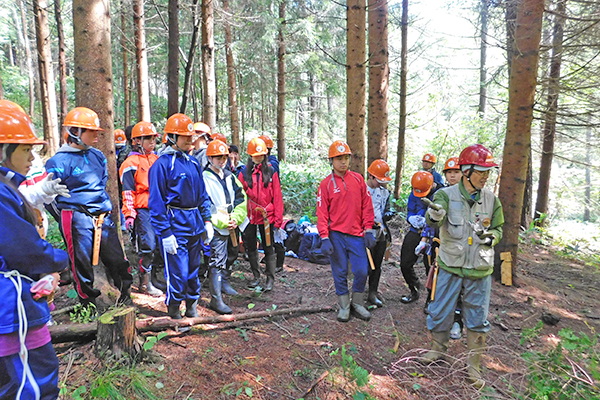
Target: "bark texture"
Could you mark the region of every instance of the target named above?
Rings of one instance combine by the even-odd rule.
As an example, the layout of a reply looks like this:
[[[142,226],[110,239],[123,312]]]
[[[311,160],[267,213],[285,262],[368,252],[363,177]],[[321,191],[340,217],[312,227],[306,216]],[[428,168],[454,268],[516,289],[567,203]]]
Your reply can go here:
[[[223,0],[224,21],[223,22],[225,34],[225,43],[226,61],[228,84],[228,89],[229,111],[231,124],[232,140],[232,144],[239,146],[240,144],[240,136],[239,118],[237,98],[237,93],[235,67],[232,43],[232,32],[230,20],[232,16],[229,5],[229,0]]]
[[[185,70],[184,85],[181,104],[180,109],[180,113],[185,113],[186,111],[188,99],[191,91],[191,81],[194,63],[199,27],[199,20],[197,16],[198,0],[193,0],[191,5],[193,26],[190,48],[188,54],[188,60],[186,64]]]
[[[122,83],[123,97],[123,125],[126,127],[131,125],[131,94],[129,82],[128,52],[127,45],[127,29],[126,18],[127,14],[126,0],[122,0],[121,5],[121,41],[122,61],[123,79]]]
[[[59,83],[60,112],[58,121],[59,141],[62,145],[63,135],[59,133],[61,131],[60,127],[68,111],[67,83],[66,52],[66,48],[64,32],[62,20],[62,9],[60,0],[55,0],[54,3],[55,18],[58,41],[58,61]]]
[[[213,129],[216,127],[216,89],[215,74],[214,43],[214,7],[213,0],[202,0],[202,47],[203,81],[203,121]]]
[[[144,121],[151,122],[150,97],[149,91],[148,64],[146,44],[144,9],[143,0],[133,0],[133,10],[134,28],[136,59],[137,81],[137,97],[138,113],[137,117],[138,121]]]
[[[279,20],[280,22],[278,32],[278,61],[277,84],[277,152],[279,160],[284,161],[285,159],[285,111],[286,109],[285,102],[286,95],[285,90],[286,80],[285,73],[286,75],[285,53],[286,49],[285,44],[285,23],[286,2],[285,0],[281,0],[279,7]]]
[[[401,34],[401,57],[400,102],[399,130],[398,135],[397,160],[396,163],[396,173],[394,185],[394,197],[399,199],[401,190],[401,179],[403,167],[405,147],[406,118],[407,76],[407,52],[408,44],[407,37],[408,15],[408,0],[402,0]]]
[[[168,43],[168,117],[178,112],[179,97],[179,21],[178,17],[179,13],[179,7],[178,0],[169,0],[168,17],[168,30],[169,34]]]

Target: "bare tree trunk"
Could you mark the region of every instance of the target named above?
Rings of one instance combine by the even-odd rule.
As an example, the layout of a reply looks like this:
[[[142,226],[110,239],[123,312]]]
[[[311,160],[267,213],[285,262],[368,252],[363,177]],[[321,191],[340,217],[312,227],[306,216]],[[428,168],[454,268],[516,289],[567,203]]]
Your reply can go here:
[[[479,100],[478,113],[483,119],[485,113],[487,94],[487,69],[486,65],[487,53],[487,47],[488,37],[487,39],[488,26],[489,0],[481,0],[480,5],[481,30],[480,35],[481,42],[480,47],[480,81]]]
[[[123,78],[122,85],[123,83],[124,115],[124,127],[131,125],[131,95],[129,83],[127,40],[126,36],[127,30],[126,18],[127,14],[126,0],[121,0],[121,40],[122,60]],[[135,19],[135,9],[134,11],[134,21]]]
[[[408,15],[408,0],[402,0],[401,34],[401,53],[400,102],[399,131],[397,152],[396,173],[394,187],[394,197],[399,199],[401,190],[401,179],[403,167],[405,148],[406,118],[406,103],[407,91],[406,87],[407,83],[407,52],[408,44],[407,37]]]
[[[202,0],[202,53],[203,75],[203,121],[213,129],[216,124],[216,96],[214,46],[214,9],[213,0]]]
[[[179,100],[178,96],[179,80],[179,28],[178,19],[179,9],[178,0],[169,0],[168,17],[169,38],[168,41],[168,111],[168,117],[178,112],[178,108]]]
[[[54,6],[56,25],[58,40],[58,63],[59,79],[60,101],[59,127],[64,119],[68,111],[67,83],[66,62],[66,48],[62,18],[61,0],[54,0]],[[59,132],[59,143],[63,140],[62,136]]]
[[[318,114],[319,102],[317,95],[317,82],[316,75],[310,71],[309,75],[310,83],[310,90],[309,88],[311,94],[308,99],[309,104],[310,120],[310,133],[311,143],[315,144],[317,139],[318,118]]]
[[[118,209],[119,197],[117,182],[117,172],[113,130],[114,132],[113,85],[112,78],[110,10],[108,2],[104,0],[73,0],[73,29],[74,45],[76,105],[90,108],[98,114],[101,126],[104,130],[99,137],[98,149],[103,152],[107,160],[108,177],[107,190],[114,209]],[[115,217],[114,221],[120,229],[120,219]]]
[[[18,0],[20,9],[23,44],[25,54],[25,58],[28,75],[29,83],[29,115],[33,117],[35,110],[35,72],[33,66],[33,61],[31,52],[30,47],[30,43],[28,33],[28,22],[26,16],[25,7],[22,0]]]
[[[560,0],[557,4],[554,25],[552,48],[552,53],[550,65],[550,75],[548,85],[547,110],[546,109],[543,131],[543,141],[537,199],[535,209],[535,218],[548,213],[549,188],[555,138],[556,122],[556,115],[558,107],[558,102],[560,90],[560,72],[562,59],[563,49],[564,16],[566,7],[566,0]],[[543,225],[545,220],[544,218],[540,218],[536,224]]]
[[[387,0],[376,0],[369,3],[368,9],[369,29],[368,39],[369,43],[369,106],[368,129],[368,158],[367,165],[379,158],[387,160],[388,152],[388,99],[389,77],[388,48],[388,15]]]
[[[138,113],[137,117],[138,121],[144,121],[151,122],[150,104],[148,66],[146,44],[144,8],[143,0],[133,0],[133,8],[134,30],[136,54],[137,86],[137,97]],[[169,111],[171,99],[169,91]],[[169,84],[171,84],[171,76],[169,73]],[[171,17],[169,13],[169,23],[171,23]],[[175,95],[176,100],[177,102],[177,95]],[[169,90],[172,88],[169,85]]]
[[[285,91],[286,77],[285,50],[286,52],[284,32],[286,23],[285,17],[286,7],[286,0],[280,0],[279,9],[279,18],[280,24],[278,30],[278,61],[277,84],[277,142],[278,146],[277,150],[278,160],[285,161],[285,114],[286,106],[285,101],[286,95]]]
[[[48,144],[46,147],[46,154],[52,156],[58,149],[60,142],[57,118],[56,95],[54,76],[54,71],[52,65],[52,57],[50,45],[50,31],[47,10],[48,4],[46,0],[32,0],[35,18],[36,34],[40,88],[40,97],[43,117],[44,137]]]
[[[232,144],[239,146],[240,143],[239,130],[240,132],[237,98],[236,78],[233,52],[232,45],[232,33],[230,19],[232,16],[229,6],[229,0],[223,0],[224,21],[225,41],[226,63],[227,68],[228,88],[229,111],[231,123],[232,139]]]
[[[197,12],[198,0],[192,0],[192,14],[193,28],[191,41],[190,48],[188,54],[188,60],[186,64],[185,71],[184,85],[181,104],[180,107],[180,113],[185,113],[186,111],[188,98],[190,91],[191,86],[192,68],[194,64],[194,60],[196,47],[199,28],[199,20],[197,16]]]
[[[517,13],[517,7],[519,0],[508,0],[505,2],[505,6],[506,36],[507,61],[508,69],[508,75],[510,78],[512,61],[514,51],[515,36],[515,32]]]
[[[242,138],[241,136],[240,146],[243,146],[245,142],[245,135],[246,115],[243,86],[243,79],[241,74],[239,74],[239,79],[238,77],[239,83],[239,90],[240,94],[239,95],[241,114],[241,130]]]
[[[523,200],[523,204],[521,214],[521,225],[527,229],[530,225],[532,220],[532,198],[533,180],[532,157],[532,150],[530,145],[527,169]]]
[[[505,221],[503,239],[498,246],[498,252],[510,251],[514,266],[519,258],[517,253],[519,240],[520,223],[527,167],[531,143],[531,126],[539,56],[539,50],[544,0],[530,0],[519,3],[515,33],[515,52],[512,59],[511,73],[509,83],[509,102],[507,128],[504,149],[502,178],[500,183],[499,196],[504,208]]]
[[[588,119],[588,125],[586,129],[586,155],[585,178],[585,189],[584,196],[585,202],[584,207],[583,222],[589,222],[591,217],[590,207],[591,201],[591,167],[590,169],[591,161],[591,137],[592,129]]]
[[[353,152],[350,169],[362,175],[365,173],[365,125],[366,103],[366,74],[365,70],[366,58],[366,0],[348,0],[347,5],[347,108],[346,122],[347,126],[347,142]]]

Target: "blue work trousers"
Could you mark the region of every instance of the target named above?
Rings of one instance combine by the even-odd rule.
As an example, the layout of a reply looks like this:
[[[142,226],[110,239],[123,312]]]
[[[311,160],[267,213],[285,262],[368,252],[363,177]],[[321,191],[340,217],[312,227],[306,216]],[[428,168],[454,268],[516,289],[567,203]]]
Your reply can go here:
[[[175,235],[178,245],[177,254],[168,254],[161,245],[165,262],[165,276],[167,283],[167,289],[166,304],[179,303],[184,300],[189,300],[194,301],[198,299],[200,294],[200,283],[198,274],[202,258],[202,244],[200,235],[192,236],[179,236]]]
[[[356,293],[364,293],[368,273],[368,260],[363,237],[350,235],[335,231],[330,231],[329,237],[333,248],[333,253],[330,257],[332,273],[337,296],[345,295],[349,293],[347,280],[348,272],[348,263],[350,260],[352,272],[354,277],[352,290]]]

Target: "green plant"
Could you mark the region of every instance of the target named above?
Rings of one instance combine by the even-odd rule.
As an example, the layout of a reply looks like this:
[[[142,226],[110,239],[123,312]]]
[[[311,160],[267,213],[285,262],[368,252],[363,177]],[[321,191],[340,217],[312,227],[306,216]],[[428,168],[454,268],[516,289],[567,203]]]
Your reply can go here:
[[[522,330],[521,336],[520,345],[522,345],[526,342],[531,342],[534,338],[538,337],[540,333],[543,328],[543,323],[542,321],[538,321],[538,322],[534,327],[530,328],[526,328]]]
[[[80,323],[89,323],[97,318],[97,311],[96,307],[94,303],[89,303],[86,305],[79,303],[74,306],[74,310],[70,314],[70,318],[71,322]]]
[[[253,392],[252,387],[249,386],[249,382],[247,381],[245,381],[241,384],[243,385],[239,388],[238,389],[236,393],[236,397],[238,397],[243,394],[245,394],[247,397],[252,398],[253,396]]]
[[[344,376],[351,382],[355,382],[359,389],[367,385],[370,379],[368,371],[357,364],[352,355],[349,355],[344,344],[341,349],[341,353],[340,364],[344,373]],[[353,395],[353,400],[374,400],[370,395],[364,392],[357,390]],[[356,347],[352,344],[350,344],[349,352],[356,352]],[[339,348],[329,354],[332,355],[337,355],[339,352]]]
[[[156,336],[147,336],[145,341],[143,345],[143,350],[147,351],[151,350],[156,344],[157,342],[168,335],[166,332],[161,332]]]

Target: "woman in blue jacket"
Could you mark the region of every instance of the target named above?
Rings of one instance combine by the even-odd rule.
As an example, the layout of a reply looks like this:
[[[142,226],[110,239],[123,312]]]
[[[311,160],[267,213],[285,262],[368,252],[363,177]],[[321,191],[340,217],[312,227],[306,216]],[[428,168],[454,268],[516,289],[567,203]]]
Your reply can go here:
[[[0,399],[56,399],[58,395],[58,360],[50,341],[50,336],[46,323],[51,319],[47,300],[41,296],[48,294],[57,286],[60,272],[68,268],[68,257],[66,252],[54,248],[47,242],[41,239],[35,227],[37,217],[32,207],[17,189],[24,180],[34,158],[31,152],[33,145],[46,144],[35,136],[32,122],[26,114],[18,110],[0,107],[0,222],[0,296],[3,300],[0,310]],[[41,291],[34,292],[41,286]]]

